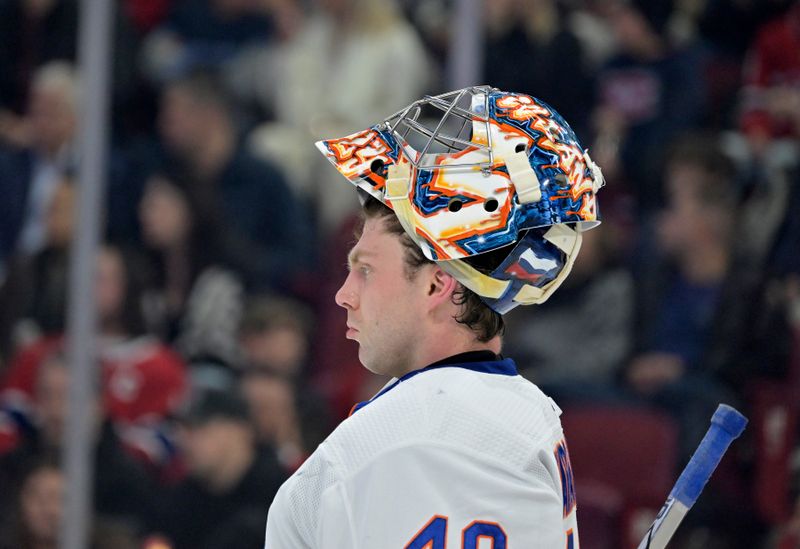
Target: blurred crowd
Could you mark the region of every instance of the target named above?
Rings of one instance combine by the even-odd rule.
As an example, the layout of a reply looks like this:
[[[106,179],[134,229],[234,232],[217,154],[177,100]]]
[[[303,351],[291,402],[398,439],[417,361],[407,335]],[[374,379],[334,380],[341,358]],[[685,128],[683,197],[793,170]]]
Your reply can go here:
[[[312,143],[364,129],[424,95],[450,91],[444,76],[451,57],[455,0],[117,0],[114,24],[110,153],[107,166],[103,237],[93,286],[98,321],[92,548],[261,548],[267,509],[278,487],[360,400],[367,399],[386,381],[363,370],[332,295],[344,279],[358,208],[357,199]],[[752,420],[685,524],[676,548],[800,548],[800,163],[800,1],[784,0],[485,0],[482,84],[534,95],[558,108],[603,169],[608,184],[601,194],[602,228],[587,233],[572,274],[549,302],[509,313],[503,353],[566,409],[622,409],[627,414],[655,414],[675,429],[674,464],[683,465],[702,436],[718,402],[734,404]],[[60,461],[70,372],[65,338],[69,259],[75,228],[82,78],[76,68],[77,0],[0,0],[0,366],[0,548],[56,548],[66,483]],[[587,509],[583,547],[624,547],[635,497],[615,510],[594,508],[611,499],[581,492],[580,457],[575,455],[579,509]],[[591,539],[595,517],[614,511],[613,528]]]

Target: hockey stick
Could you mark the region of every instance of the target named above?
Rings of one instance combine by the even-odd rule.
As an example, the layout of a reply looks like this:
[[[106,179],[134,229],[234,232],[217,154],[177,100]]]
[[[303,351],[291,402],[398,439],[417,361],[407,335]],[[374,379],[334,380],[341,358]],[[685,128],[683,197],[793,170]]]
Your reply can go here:
[[[735,439],[743,432],[748,420],[742,414],[728,405],[720,404],[711,419],[711,426],[678,479],[667,499],[641,543],[637,549],[663,549],[672,537],[684,517],[694,504],[731,443]]]

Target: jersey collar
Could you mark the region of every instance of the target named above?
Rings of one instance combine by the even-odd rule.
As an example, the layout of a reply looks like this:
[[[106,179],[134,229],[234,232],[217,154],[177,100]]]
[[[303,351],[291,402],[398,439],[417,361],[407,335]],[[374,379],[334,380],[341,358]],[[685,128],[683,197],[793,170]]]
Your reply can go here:
[[[509,358],[503,358],[489,351],[472,351],[455,355],[434,363],[428,366],[408,373],[389,384],[369,400],[355,404],[348,415],[351,415],[410,378],[428,371],[449,367],[460,368],[483,373],[498,375],[514,376],[518,373],[514,361]]]

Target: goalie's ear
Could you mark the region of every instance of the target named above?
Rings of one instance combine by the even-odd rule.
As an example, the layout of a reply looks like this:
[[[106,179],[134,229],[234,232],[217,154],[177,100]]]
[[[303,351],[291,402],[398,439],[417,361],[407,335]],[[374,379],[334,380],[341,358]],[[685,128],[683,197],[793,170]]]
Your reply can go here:
[[[448,303],[452,301],[452,297],[458,288],[459,283],[453,276],[446,272],[438,265],[433,264],[428,267],[429,273],[425,273],[426,279],[426,289],[427,295],[430,299],[431,308],[437,307],[444,303]]]

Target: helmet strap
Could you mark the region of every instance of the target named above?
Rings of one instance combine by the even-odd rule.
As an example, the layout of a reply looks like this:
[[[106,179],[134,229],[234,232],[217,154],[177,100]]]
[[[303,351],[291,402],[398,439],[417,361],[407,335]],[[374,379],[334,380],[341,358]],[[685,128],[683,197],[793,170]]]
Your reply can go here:
[[[388,167],[388,176],[386,180],[384,200],[389,203],[408,236],[419,246],[427,259],[434,260],[429,246],[417,233],[414,221],[412,208],[409,197],[411,180],[410,166],[407,162],[400,164],[393,164]]]

